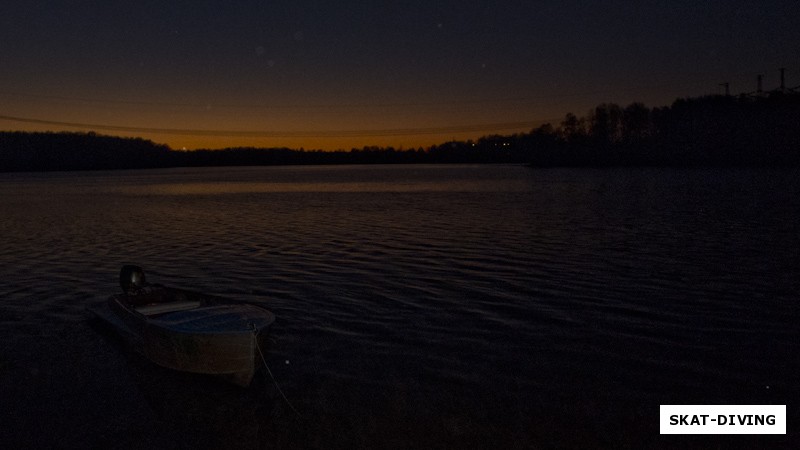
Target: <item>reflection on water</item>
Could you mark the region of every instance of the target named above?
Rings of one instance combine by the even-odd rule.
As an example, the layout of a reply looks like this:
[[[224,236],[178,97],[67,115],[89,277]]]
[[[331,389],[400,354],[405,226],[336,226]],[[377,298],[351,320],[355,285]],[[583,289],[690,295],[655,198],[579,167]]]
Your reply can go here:
[[[249,430],[245,448],[269,441],[288,446],[507,446],[658,445],[657,405],[676,403],[791,403],[797,399],[798,310],[800,182],[796,172],[776,170],[537,170],[512,166],[353,166],[339,167],[228,168],[48,174],[11,174],[0,180],[0,326],[13,343],[2,348],[0,367],[23,387],[3,386],[5,399],[24,409],[27,401],[52,402],[38,379],[58,392],[61,381],[43,374],[35,358],[13,348],[48,350],[43,340],[66,334],[80,338],[74,343],[59,338],[58,371],[66,381],[91,371],[103,386],[131,391],[132,408],[146,409],[150,422],[177,425],[175,437],[162,429],[158,446],[191,432],[200,446],[241,427],[222,425],[225,409]],[[186,378],[136,363],[85,326],[83,307],[115,291],[117,269],[130,261],[144,266],[151,280],[267,304],[277,315],[269,361],[283,389],[304,417],[298,420],[276,395],[267,400],[201,382],[214,401],[197,401],[195,392],[184,391]],[[113,403],[114,393],[91,388],[93,398],[83,413],[98,431],[78,438],[85,445],[131,429],[125,422],[102,421],[89,411]],[[260,393],[275,394],[268,383],[259,381]],[[20,428],[34,425],[17,418]],[[125,416],[112,408],[110,417]]]

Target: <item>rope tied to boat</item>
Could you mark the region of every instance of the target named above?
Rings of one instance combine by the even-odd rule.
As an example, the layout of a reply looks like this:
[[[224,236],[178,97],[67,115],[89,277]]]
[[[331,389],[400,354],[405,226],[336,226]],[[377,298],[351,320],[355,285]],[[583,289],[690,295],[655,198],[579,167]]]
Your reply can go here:
[[[282,397],[285,401],[287,405],[291,408],[298,417],[303,417],[292,404],[283,392],[276,380],[274,376],[267,363],[259,344],[258,334],[259,334],[254,324],[250,324],[253,330],[253,335],[255,346],[267,372],[277,390]]]

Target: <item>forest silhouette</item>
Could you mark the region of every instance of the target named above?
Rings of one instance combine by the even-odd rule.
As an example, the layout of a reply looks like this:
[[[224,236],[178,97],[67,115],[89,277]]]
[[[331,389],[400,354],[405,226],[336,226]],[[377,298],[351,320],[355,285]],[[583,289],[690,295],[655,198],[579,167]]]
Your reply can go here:
[[[0,172],[29,171],[130,169],[174,167],[326,164],[501,163],[529,164],[535,167],[669,166],[682,167],[725,166],[799,166],[800,161],[800,95],[793,90],[779,90],[755,95],[725,96],[718,95],[675,100],[671,106],[649,108],[639,102],[624,107],[611,103],[600,104],[583,116],[568,113],[558,125],[545,124],[526,133],[485,136],[476,140],[446,142],[423,149],[399,149],[375,146],[358,149],[331,151],[279,148],[231,148],[219,150],[178,151],[142,138],[123,138],[90,133],[58,132],[0,132]]]

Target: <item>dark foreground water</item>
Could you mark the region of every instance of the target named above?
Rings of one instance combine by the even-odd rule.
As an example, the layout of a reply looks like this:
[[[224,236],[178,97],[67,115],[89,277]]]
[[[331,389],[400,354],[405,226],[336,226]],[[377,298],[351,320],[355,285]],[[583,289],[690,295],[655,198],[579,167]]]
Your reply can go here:
[[[180,169],[146,171],[0,175],[0,447],[139,448],[517,448],[788,447],[800,431],[800,350],[800,173],[788,170],[679,170],[675,169],[543,170],[512,166],[370,166]],[[84,308],[116,291],[118,269],[127,262],[143,265],[152,281],[263,303],[277,315],[266,360],[297,415],[265,375],[246,391],[203,376],[186,375],[155,367],[88,320]],[[659,404],[788,404],[787,436],[659,436]]]

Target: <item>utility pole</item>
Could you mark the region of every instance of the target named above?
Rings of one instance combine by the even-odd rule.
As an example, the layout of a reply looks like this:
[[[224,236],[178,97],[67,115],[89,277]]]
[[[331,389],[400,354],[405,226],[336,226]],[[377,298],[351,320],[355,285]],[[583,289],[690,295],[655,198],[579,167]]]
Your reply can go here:
[[[763,91],[762,88],[763,75],[762,74],[758,74],[757,77],[757,95],[760,97]]]
[[[785,92],[785,68],[780,68],[780,88],[781,92]]]
[[[726,97],[730,96],[729,84],[731,83],[727,82],[724,82],[726,83],[720,83],[719,86],[721,86],[725,88],[725,95]]]

